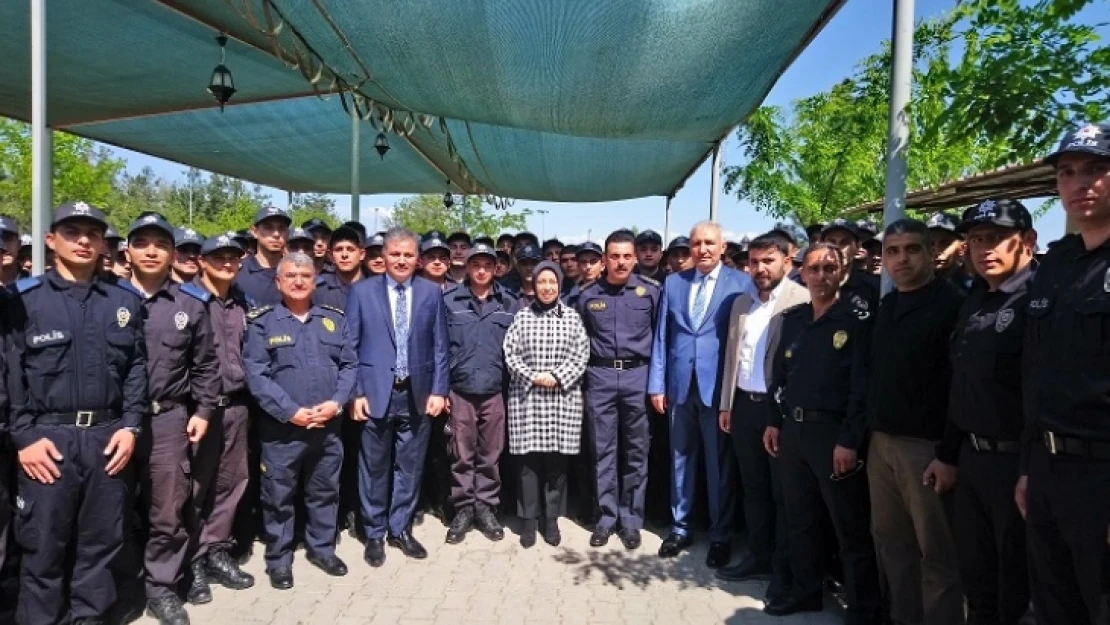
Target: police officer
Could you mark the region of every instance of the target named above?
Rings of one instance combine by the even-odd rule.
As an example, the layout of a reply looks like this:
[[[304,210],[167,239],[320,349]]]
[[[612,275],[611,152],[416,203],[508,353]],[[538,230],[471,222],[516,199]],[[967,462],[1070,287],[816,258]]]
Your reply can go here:
[[[490,540],[502,540],[504,532],[495,514],[501,500],[502,479],[499,464],[506,438],[504,385],[505,371],[502,349],[505,335],[519,306],[516,298],[492,278],[497,252],[488,244],[478,244],[470,249],[467,262],[468,276],[465,281],[444,293],[444,300],[447,311],[450,346],[450,426],[449,443],[452,454],[450,499],[455,515],[445,537],[448,544],[459,544],[476,522],[479,529]]]
[[[257,253],[258,247],[256,238],[249,229],[245,229],[234,232],[234,238],[242,247],[246,256],[251,256]]]
[[[788,549],[793,586],[785,595],[771,599],[763,611],[776,616],[823,609],[820,512],[818,501],[823,501],[833,521],[844,569],[844,588],[847,607],[844,623],[851,625],[874,623],[877,616],[878,576],[869,526],[868,486],[860,454],[864,445],[866,429],[865,399],[867,390],[871,311],[839,295],[844,273],[852,270],[853,264],[835,244],[821,242],[808,247],[803,260],[804,277],[811,301],[784,312],[773,368],[771,394],[780,400],[763,437],[767,453],[777,457],[783,486],[788,534]]]
[[[248,311],[253,307],[251,302],[234,283],[243,251],[239,242],[229,234],[207,238],[201,248],[200,264],[201,270],[193,285],[209,293],[208,315],[213,334],[218,366],[219,384],[216,408],[208,422],[208,431],[194,450],[191,466],[192,498],[188,526],[192,546],[191,579],[186,598],[192,605],[211,602],[210,580],[234,590],[249,588],[255,583],[253,577],[240,569],[236,560],[229,555],[232,544],[232,532],[236,511],[248,487],[248,417],[249,395],[246,389],[241,348]]]
[[[879,282],[873,275],[868,274],[854,266],[844,277],[844,282],[840,290],[840,295],[852,302],[858,307],[869,311],[873,314],[877,309],[880,297]],[[860,237],[855,224],[844,219],[834,219],[826,224],[821,230],[821,241],[831,243],[840,248],[845,257],[854,261],[858,254],[860,248],[859,243]]]
[[[593,457],[600,518],[590,538],[590,546],[603,547],[615,531],[626,549],[637,549],[641,543],[640,531],[643,527],[649,441],[646,401],[647,378],[660,290],[659,284],[651,278],[633,273],[637,257],[636,238],[628,230],[617,230],[605,240],[604,275],[583,287],[575,304],[590,340],[590,358],[585,381],[585,405]]]
[[[447,242],[436,232],[432,232],[421,242],[421,258],[422,276],[438,285],[444,290],[452,284],[448,281],[448,273],[451,267],[451,250]]]
[[[636,273],[647,277],[661,284],[666,276],[666,271],[662,264],[663,255],[662,238],[656,231],[648,229],[636,234],[635,241],[637,264],[635,269]]]
[[[331,233],[328,251],[332,260],[333,271],[318,275],[313,297],[313,303],[318,306],[325,305],[342,310],[345,309],[348,294],[352,285],[363,277],[362,264],[365,254],[361,236],[357,230],[346,226],[342,226]]]
[[[473,245],[477,244],[477,241],[472,241],[470,237],[466,232],[460,231],[456,231],[447,237],[447,244],[450,249],[450,255],[451,265],[448,278],[451,282],[457,283],[461,283],[466,279],[468,274],[467,265],[470,250]],[[488,247],[493,248],[492,242],[487,242]]]
[[[321,219],[313,218],[303,222],[301,226],[313,239],[312,254],[318,273],[329,273],[334,269],[328,255],[333,229]]]
[[[531,302],[534,298],[533,271],[536,265],[543,260],[538,245],[527,243],[517,248],[515,252],[516,263],[515,270],[511,271],[500,280],[501,285],[518,298],[523,306]]]
[[[133,272],[131,283],[144,296],[145,324],[143,337],[146,344],[151,421],[140,440],[140,490],[147,517],[144,559],[147,611],[165,625],[184,625],[190,621],[177,594],[189,544],[185,519],[192,486],[188,473],[182,469],[189,465],[191,446],[201,442],[216,406],[219,392],[219,370],[207,308],[210,293],[192,283],[178,283],[169,279],[175,244],[173,227],[158,215],[148,215],[133,222],[128,232],[128,252]]]
[[[677,273],[694,267],[694,263],[691,253],[690,241],[688,237],[684,236],[678,236],[672,240],[667,249],[667,262],[670,273]]]
[[[417,514],[413,520],[417,525],[423,521],[423,511],[429,512],[445,521],[450,517],[450,497],[449,486],[451,479],[451,463],[447,451],[447,439],[442,422],[436,422],[431,428],[422,476],[420,497]],[[448,280],[451,250],[439,231],[431,231],[425,234],[420,246],[421,276],[439,286],[441,290],[446,290],[455,285]]]
[[[314,261],[304,253],[291,253],[277,264],[278,287],[282,297],[281,303],[251,311],[243,351],[247,385],[266,415],[260,420],[262,509],[264,522],[266,571],[274,589],[293,588],[294,498],[303,492],[307,518],[305,535],[306,559],[330,576],[343,576],[348,572],[345,563],[335,555],[340,472],[343,459],[339,414],[353,396],[357,362],[342,311],[310,304],[315,282]]]
[[[364,259],[365,267],[365,273],[367,276],[384,274],[386,270],[386,266],[383,253],[384,247],[384,235],[381,233],[377,233],[365,239],[365,255]]]
[[[122,549],[128,508],[129,464],[149,408],[141,296],[126,282],[103,279],[96,270],[107,224],[102,211],[82,201],[59,206],[45,242],[55,251],[57,266],[42,276],[18,281],[12,305],[8,384],[11,401],[11,435],[21,467],[16,500],[16,528],[18,543],[24,547],[17,624],[102,623],[116,596],[112,566]]]
[[[587,241],[578,246],[576,254],[576,261],[579,271],[577,283],[565,295],[564,301],[568,306],[575,307],[583,289],[588,285],[598,280],[605,267],[603,260],[603,248],[595,242]]]
[[[7,390],[7,369],[6,364],[8,337],[7,317],[10,297],[8,290],[0,289],[0,621],[13,622],[19,587],[18,584],[17,559],[12,557],[14,553],[11,531],[12,509],[12,492],[15,479],[15,467],[13,450],[8,436],[10,405]],[[2,248],[5,253],[8,248]]]
[[[255,216],[251,233],[258,251],[247,255],[242,264],[242,269],[236,279],[236,283],[242,291],[260,306],[277,304],[281,298],[275,283],[276,265],[284,255],[291,219],[285,211],[273,206],[266,206],[258,210]]]
[[[5,216],[0,216],[0,285],[11,286],[18,278],[20,268],[17,262],[17,256],[21,241],[18,227],[12,218]]]
[[[173,237],[175,252],[172,264],[172,279],[180,283],[191,282],[196,276],[199,271],[198,259],[204,237],[191,228],[183,227],[174,230]]]
[[[286,253],[300,252],[314,258],[314,263],[318,264],[314,257],[314,251],[315,241],[313,237],[309,232],[302,228],[297,227],[290,229],[286,242]],[[319,272],[319,266],[316,271]]]
[[[1065,211],[1077,223],[1078,231],[1051,245],[1031,282],[1023,358],[1023,389],[1027,420],[1021,478],[1016,493],[1017,504],[1025,513],[1034,611],[1040,624],[1105,623],[1109,617],[1103,593],[1110,583],[1110,568],[1105,567],[1110,511],[1110,347],[1110,123],[1088,124],[1066,134],[1057,151],[1044,160],[1055,168],[1058,192]]]
[[[1029,300],[1028,289],[1033,274],[1032,251],[1037,241],[1029,212],[1018,201],[988,200],[966,211],[955,233],[967,236],[969,260],[983,280],[962,305],[951,344],[952,379],[944,449],[949,456],[937,459],[960,467],[959,482],[954,494],[954,528],[970,625],[1015,625],[1024,617],[1029,601],[1024,522],[1011,496],[1019,475],[1020,436],[1023,427],[1022,410],[1021,351]]]

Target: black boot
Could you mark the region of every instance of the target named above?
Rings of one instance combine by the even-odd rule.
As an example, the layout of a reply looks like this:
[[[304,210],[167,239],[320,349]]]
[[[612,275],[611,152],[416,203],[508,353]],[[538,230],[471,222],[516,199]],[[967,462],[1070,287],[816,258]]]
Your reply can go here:
[[[537,536],[537,520],[525,520],[520,535],[520,543],[523,548],[527,549],[532,547],[535,545]]]
[[[546,543],[552,546],[558,546],[561,542],[561,532],[560,532],[557,519],[546,519],[544,526],[543,536]]]
[[[495,514],[491,507],[479,503],[476,507],[476,523],[478,528],[486,538],[492,541],[501,541],[504,537],[504,531]]]
[[[254,577],[240,569],[238,563],[226,552],[221,550],[210,552],[206,557],[206,571],[208,579],[216,582],[229,589],[240,590],[252,587],[254,583]]]
[[[157,619],[161,625],[190,625],[189,618],[180,599],[176,596],[172,595],[170,596],[157,598],[149,601],[147,607],[147,614]]]
[[[187,599],[190,604],[197,605],[207,604],[212,601],[211,589],[207,579],[204,563],[202,559],[192,562],[191,568],[192,578],[187,594]]]

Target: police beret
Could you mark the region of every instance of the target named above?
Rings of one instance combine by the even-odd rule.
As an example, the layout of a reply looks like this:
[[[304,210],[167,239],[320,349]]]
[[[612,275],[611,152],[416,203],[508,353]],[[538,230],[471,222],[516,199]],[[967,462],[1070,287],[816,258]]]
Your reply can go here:
[[[497,256],[497,252],[492,245],[482,242],[472,246],[467,255],[467,261],[478,256],[486,256],[496,260]]]
[[[260,208],[256,213],[252,223],[256,225],[268,219],[275,218],[282,220],[288,225],[292,223],[292,219],[287,212],[275,206],[270,205]]]
[[[691,246],[689,238],[685,236],[679,236],[674,238],[668,246],[667,251],[670,252],[679,249],[691,250]]]
[[[516,260],[530,260],[539,261],[543,260],[543,256],[537,246],[532,244],[524,244],[516,253]]]
[[[938,212],[929,217],[926,221],[925,224],[928,229],[937,229],[955,232],[959,223],[959,219],[950,214],[942,212]]]
[[[842,218],[838,218],[831,221],[824,225],[821,230],[821,235],[822,237],[834,230],[841,229],[847,231],[854,237],[858,239],[859,237],[859,232],[855,223]],[[795,243],[797,243],[799,239],[795,239]]]
[[[1074,129],[1064,136],[1056,151],[1045,158],[1045,162],[1054,165],[1064,153],[1085,153],[1105,158],[1110,157],[1110,124],[1102,123],[1100,124],[1087,124],[1079,128]]]
[[[649,229],[642,231],[636,235],[634,242],[637,245],[648,243],[654,243],[662,246],[662,238],[660,234],[653,230]]]
[[[101,210],[94,206],[83,201],[77,201],[63,204],[56,209],[52,225],[57,225],[68,220],[84,219],[98,223],[106,229],[108,224],[104,214]]]
[[[286,243],[291,243],[294,241],[303,240],[313,242],[314,238],[308,231],[303,228],[295,228],[290,231],[290,233]]]
[[[603,251],[601,247],[598,243],[591,241],[587,241],[579,245],[576,255],[580,256],[584,253],[594,252],[600,256],[603,255]]]
[[[956,231],[964,235],[970,230],[978,225],[990,224],[1024,231],[1032,228],[1033,222],[1030,212],[1018,201],[1009,199],[993,200],[988,199],[977,205],[965,210]]]
[[[445,240],[437,236],[433,236],[425,239],[420,245],[421,254],[437,249],[450,252],[450,249]]]
[[[204,239],[201,235],[191,228],[177,228],[174,232],[174,236],[175,248],[179,248],[188,245],[195,245],[199,246],[203,244]]]
[[[153,213],[139,217],[128,227],[128,240],[135,235],[135,233],[143,229],[151,228],[159,230],[176,243],[177,238],[173,226],[159,214]]]
[[[208,255],[221,250],[229,249],[237,251],[241,254],[244,250],[240,243],[234,237],[227,234],[222,234],[206,238],[201,247],[201,255]]]
[[[302,223],[301,227],[308,232],[311,233],[316,230],[323,230],[330,233],[332,229],[328,224],[321,219],[317,218],[312,218]]]

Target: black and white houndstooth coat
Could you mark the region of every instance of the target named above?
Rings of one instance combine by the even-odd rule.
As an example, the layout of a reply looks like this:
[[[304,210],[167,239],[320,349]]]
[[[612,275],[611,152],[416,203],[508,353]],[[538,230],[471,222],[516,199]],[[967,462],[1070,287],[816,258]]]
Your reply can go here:
[[[516,455],[537,452],[555,452],[572,455],[579,453],[583,418],[582,380],[589,357],[589,342],[582,322],[576,311],[560,302],[550,310],[539,312],[530,306],[518,311],[504,339],[505,362],[511,375],[507,408],[510,453]],[[535,386],[532,382],[536,375],[550,372],[560,384],[551,389]]]

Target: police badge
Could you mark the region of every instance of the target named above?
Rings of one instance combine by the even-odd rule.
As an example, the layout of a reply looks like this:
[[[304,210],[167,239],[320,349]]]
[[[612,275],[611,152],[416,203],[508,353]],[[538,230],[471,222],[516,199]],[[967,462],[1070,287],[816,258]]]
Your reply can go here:
[[[335,332],[336,327],[334,322],[328,318],[323,318],[321,323],[326,330],[330,333]]]
[[[848,338],[848,333],[842,330],[836,332],[833,337],[833,341],[832,341],[834,349],[838,350],[842,349],[847,342]]]
[[[188,314],[182,311],[175,314],[174,319],[175,326],[179,331],[185,329],[188,323],[189,319]]]
[[[998,334],[1004,332],[1014,319],[1014,311],[1010,308],[1005,308],[998,312],[995,322],[995,329]]]
[[[647,291],[645,287],[641,286],[637,286],[635,289],[635,292],[638,297],[643,297],[646,295]]]
[[[118,326],[121,328],[126,327],[131,317],[130,311],[122,307],[117,310],[117,315],[116,315]]]

